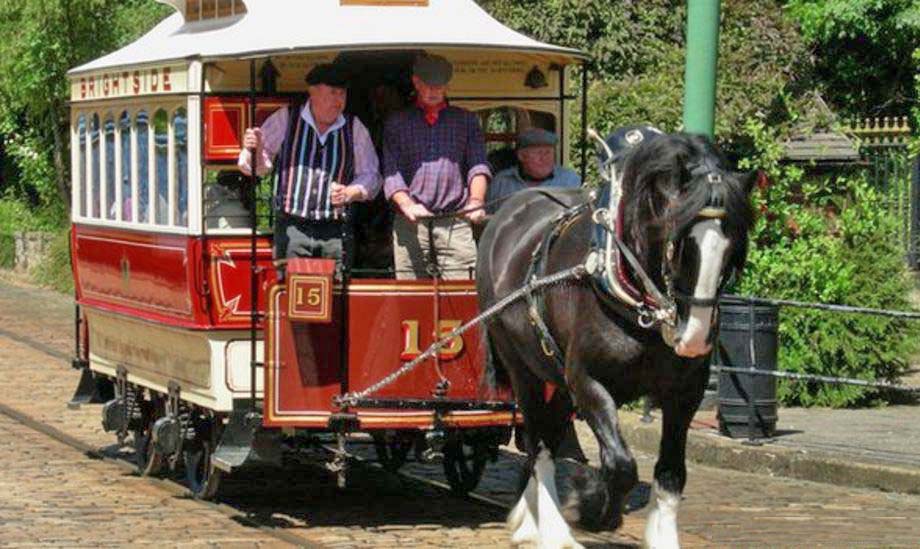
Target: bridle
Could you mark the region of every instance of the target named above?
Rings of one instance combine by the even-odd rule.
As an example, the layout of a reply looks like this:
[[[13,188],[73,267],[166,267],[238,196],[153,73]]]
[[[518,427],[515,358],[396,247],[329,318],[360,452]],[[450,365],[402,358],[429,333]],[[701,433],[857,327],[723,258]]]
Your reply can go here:
[[[659,289],[621,237],[622,231],[622,182],[617,172],[614,154],[604,140],[593,130],[589,130],[589,135],[600,143],[608,158],[600,164],[602,176],[609,184],[610,200],[606,208],[595,208],[591,219],[607,233],[606,248],[592,250],[585,263],[590,274],[603,277],[607,289],[621,302],[636,313],[639,326],[646,329],[658,328],[665,342],[672,347],[677,344],[678,304],[716,309],[723,290],[734,278],[734,269],[721,279],[715,297],[702,299],[679,291],[675,284],[675,275],[680,269],[685,241],[677,231],[671,214],[678,205],[675,197],[670,198],[665,209],[665,219],[670,219],[662,255],[661,274],[665,289]],[[727,215],[726,206],[713,188],[723,182],[724,172],[711,158],[704,157],[701,161],[687,166],[691,179],[706,182],[711,190],[706,204],[697,215],[697,219],[724,219]],[[627,264],[642,287],[642,295],[638,296],[627,288],[623,275]],[[714,324],[716,315],[712,314],[710,318]]]

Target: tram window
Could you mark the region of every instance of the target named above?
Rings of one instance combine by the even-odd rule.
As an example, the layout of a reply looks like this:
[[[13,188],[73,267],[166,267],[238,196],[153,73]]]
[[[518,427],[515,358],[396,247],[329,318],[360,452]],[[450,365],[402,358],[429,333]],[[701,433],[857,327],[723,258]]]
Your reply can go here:
[[[215,17],[216,13],[217,4],[217,0],[200,0],[201,9],[201,19],[211,19]]]
[[[92,120],[89,143],[91,157],[90,190],[90,194],[89,217],[100,217],[100,212],[99,204],[100,200],[100,178],[101,174],[100,167],[100,120],[98,114],[94,114]]]
[[[236,170],[226,170],[218,172],[209,169],[206,173],[206,179],[204,187],[204,209],[207,229],[234,229],[250,227],[250,206],[248,197],[249,179]]]
[[[116,173],[115,127],[115,123],[112,115],[107,115],[104,125],[105,152],[104,153],[105,163],[104,192],[105,200],[103,204],[103,209],[108,219],[116,219],[116,191],[115,187]]]
[[[134,167],[132,163],[131,136],[131,120],[129,112],[125,111],[121,115],[119,119],[121,158],[121,174],[122,202],[121,206],[122,210],[122,220],[127,221],[133,221],[133,202],[132,171]]]
[[[175,207],[175,221],[177,225],[183,226],[187,225],[188,187],[188,169],[187,114],[185,108],[179,108],[174,114],[173,118],[174,136],[174,151],[175,159],[174,164],[175,168],[174,177],[177,186],[176,191],[177,203]]]
[[[78,159],[77,164],[79,187],[79,195],[77,198],[78,210],[78,214],[82,216],[86,215],[88,210],[87,205],[87,197],[86,188],[87,176],[86,171],[87,135],[86,118],[84,115],[80,115],[77,122],[77,130],[79,147],[77,155]]]
[[[197,21],[242,14],[247,12],[246,6],[242,0],[187,0],[185,12],[186,14],[186,21]]]
[[[232,15],[233,11],[233,0],[218,0],[218,17],[226,17]]]
[[[153,121],[154,135],[154,150],[155,178],[156,202],[153,208],[156,224],[163,225],[168,224],[169,218],[168,194],[169,180],[168,163],[169,159],[168,142],[168,116],[165,110],[160,109],[155,113]]]
[[[149,157],[149,119],[148,114],[144,111],[140,111],[136,116],[136,133],[137,155],[138,195],[138,221],[145,223],[150,222],[148,207],[149,201],[150,162]]]

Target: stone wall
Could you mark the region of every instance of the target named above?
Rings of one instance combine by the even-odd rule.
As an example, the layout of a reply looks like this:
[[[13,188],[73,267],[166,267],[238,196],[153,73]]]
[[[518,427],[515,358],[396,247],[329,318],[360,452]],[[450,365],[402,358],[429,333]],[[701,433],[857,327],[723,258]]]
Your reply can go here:
[[[14,269],[19,272],[27,272],[34,267],[40,264],[44,259],[51,243],[54,234],[45,232],[14,232],[15,254],[15,258]]]

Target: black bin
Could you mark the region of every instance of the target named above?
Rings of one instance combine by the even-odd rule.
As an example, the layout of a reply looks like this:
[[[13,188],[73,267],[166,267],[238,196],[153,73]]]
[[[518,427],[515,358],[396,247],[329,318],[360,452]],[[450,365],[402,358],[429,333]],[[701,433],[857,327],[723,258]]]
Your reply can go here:
[[[751,305],[737,298],[726,296],[720,302],[719,347],[714,355],[713,364],[747,369],[751,367],[751,343],[753,335],[755,370],[776,371],[777,364],[779,307],[770,305]],[[720,372],[718,387],[718,416],[720,431],[730,437],[768,438],[773,436],[777,420],[776,378],[771,376]],[[753,331],[750,325],[753,308]]]

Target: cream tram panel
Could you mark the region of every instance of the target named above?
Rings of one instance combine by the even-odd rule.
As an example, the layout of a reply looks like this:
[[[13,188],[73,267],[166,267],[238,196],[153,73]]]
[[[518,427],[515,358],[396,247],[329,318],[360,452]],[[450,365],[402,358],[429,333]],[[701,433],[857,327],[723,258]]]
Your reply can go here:
[[[559,71],[564,69],[537,56],[518,53],[476,51],[425,50],[446,57],[454,66],[454,75],[450,85],[450,95],[457,97],[519,97],[559,99]],[[316,64],[333,62],[337,56],[333,53],[318,53],[271,57],[272,63],[278,71],[277,88],[278,92],[297,92],[306,90],[305,76]],[[207,92],[239,92],[248,90],[250,86],[250,61],[219,61],[207,64],[205,88]],[[353,54],[367,53],[384,60],[387,51],[357,52]],[[265,62],[257,61],[257,84],[261,79],[260,75]]]
[[[140,385],[167,395],[169,381],[179,383],[182,399],[218,411],[231,411],[234,397],[250,397],[250,377],[248,333],[219,333],[178,329],[87,309],[86,311],[92,344],[90,348],[90,369],[115,377],[120,366],[126,368],[129,383]],[[256,370],[256,397],[262,398],[263,375],[262,368]],[[260,339],[257,343],[257,356],[262,356],[263,344]]]
[[[120,315],[111,315],[92,309],[86,309],[90,342],[90,365],[92,369],[114,376],[121,365],[128,371],[128,382],[138,383],[167,394],[169,381],[174,381],[180,384],[184,399],[194,402],[203,400],[202,404],[213,405],[215,400],[212,387],[212,368],[211,351],[206,333],[172,328],[163,325],[134,320]]]

